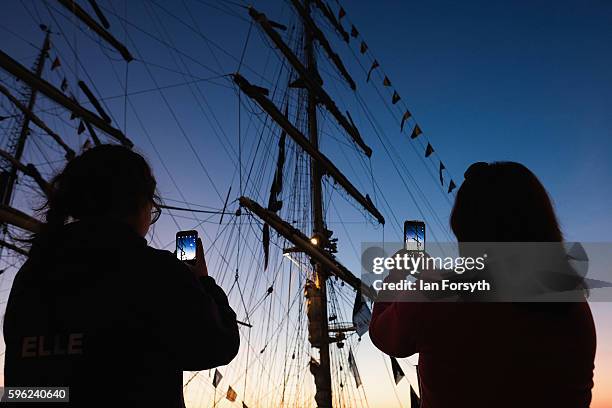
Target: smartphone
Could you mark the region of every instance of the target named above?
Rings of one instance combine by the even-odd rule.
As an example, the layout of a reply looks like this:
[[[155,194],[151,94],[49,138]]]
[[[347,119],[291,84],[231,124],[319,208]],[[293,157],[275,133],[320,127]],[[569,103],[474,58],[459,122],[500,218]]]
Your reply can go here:
[[[412,251],[425,252],[425,224],[423,221],[411,220],[407,220],[404,224],[404,238],[405,250]]]
[[[195,263],[196,255],[196,247],[197,243],[198,235],[197,231],[193,230],[189,230],[185,231],[180,231],[176,233],[176,255],[179,260],[184,261],[190,263]]]

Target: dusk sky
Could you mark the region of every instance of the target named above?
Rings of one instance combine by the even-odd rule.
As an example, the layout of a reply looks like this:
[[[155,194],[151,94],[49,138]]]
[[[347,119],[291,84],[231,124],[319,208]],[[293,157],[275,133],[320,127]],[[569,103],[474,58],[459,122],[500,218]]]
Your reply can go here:
[[[450,177],[459,186],[465,170],[472,162],[509,160],[523,163],[537,175],[550,193],[567,241],[612,242],[612,3],[603,0],[565,1],[353,1],[341,2],[348,15],[342,20],[347,31],[353,23],[368,46],[368,53],[360,56],[358,39],[346,46],[326,23],[321,25],[356,81],[359,97],[354,96],[320,50],[320,68],[325,84],[343,112],[348,109],[374,153],[367,162],[327,114],[321,114],[321,148],[363,193],[368,193],[388,221],[384,229],[363,214],[349,198],[325,183],[328,225],[339,239],[337,257],[352,271],[360,271],[360,242],[401,240],[404,219],[425,219],[428,241],[449,241],[448,219],[454,194],[446,194]],[[225,75],[239,71],[254,84],[272,88],[280,59],[270,48],[262,32],[253,27],[241,1],[148,1],[98,0],[111,23],[111,30],[136,56],[128,70],[119,55],[84,29],[76,30],[65,9],[53,1],[9,0],[0,16],[0,49],[30,67],[44,36],[37,24],[44,21],[54,32],[50,63],[58,55],[62,66],[43,76],[58,87],[64,77],[85,106],[85,97],[77,92],[76,78],[92,83],[113,118],[113,125],[124,130],[152,165],[158,179],[159,191],[169,205],[193,204],[193,208],[220,210],[231,185],[228,209],[234,212],[240,191],[266,205],[277,153],[278,132],[262,136],[266,127],[250,116],[262,115],[255,105],[243,101],[239,111],[236,89]],[[193,220],[194,214],[176,213],[180,229],[199,228],[212,274],[226,290],[233,288],[234,267],[258,277],[241,282],[244,288],[266,288],[274,280],[271,269],[261,272],[261,262],[234,256],[236,248],[223,229],[237,218],[229,215],[220,227],[218,215],[197,215],[201,225]],[[409,406],[407,380],[394,387],[387,381],[389,369],[365,335],[355,353],[371,407]],[[592,408],[612,407],[612,303],[591,303],[599,337]],[[39,106],[50,123],[76,150],[88,134],[76,135],[76,123],[50,109],[55,105],[44,99]],[[289,1],[256,0],[249,3],[283,25],[295,20]],[[177,226],[165,211],[150,244],[173,251]],[[401,134],[399,127],[399,105],[409,108],[424,134],[413,142],[409,137],[414,122]],[[384,73],[402,98],[390,113],[377,92],[392,92],[380,83]],[[46,159],[32,143],[23,161],[43,164]],[[369,84],[365,80],[365,72],[375,57],[381,64]],[[444,188],[440,188],[437,174],[439,159],[446,165]],[[241,233],[259,238],[258,225],[245,226]],[[261,246],[254,238],[247,247],[260,259]],[[271,251],[271,266],[283,263],[278,248]],[[436,149],[431,158],[421,157],[428,142]],[[15,85],[6,73],[0,70],[0,81]],[[373,124],[359,100],[363,100],[375,119]],[[407,361],[402,361],[410,380],[415,381]],[[0,115],[6,115],[8,103],[2,99]],[[128,106],[124,97],[126,73],[128,78]],[[166,46],[155,41],[150,35],[165,38]],[[340,8],[335,1],[328,1],[335,12]],[[272,93],[279,107],[282,95]],[[1,289],[11,286],[5,276]],[[3,134],[10,125],[1,122]],[[229,301],[239,301],[235,291]]]

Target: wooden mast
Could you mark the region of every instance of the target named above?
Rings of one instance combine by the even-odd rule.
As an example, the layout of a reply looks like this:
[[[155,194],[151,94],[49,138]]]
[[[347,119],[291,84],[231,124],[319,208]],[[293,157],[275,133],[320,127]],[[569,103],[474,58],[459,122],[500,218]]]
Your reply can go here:
[[[21,159],[25,146],[26,140],[29,133],[29,127],[31,119],[30,115],[24,114],[20,132],[14,146],[14,151],[9,152],[18,163]],[[12,162],[6,180],[6,182],[3,186],[1,205],[5,206],[10,206],[17,177],[18,168]],[[43,45],[37,58],[34,70],[35,77],[40,78],[47,58],[50,47],[50,32],[47,30]],[[38,90],[36,87],[31,87],[27,107],[27,111],[32,112],[37,98]]]
[[[332,391],[329,344],[330,345],[327,306],[327,282],[328,272],[322,263],[314,262],[314,283],[310,291],[306,291],[309,305],[314,306],[308,314],[309,324],[309,335],[312,345],[319,348],[319,365],[311,368],[316,387],[315,400],[318,408],[332,408]],[[314,241],[320,246],[324,246],[324,242],[327,238],[323,212],[322,181],[322,170],[318,161],[310,157],[311,189],[311,216]],[[311,89],[306,86],[307,98],[307,112],[308,136],[312,147],[318,151],[317,97]],[[314,40],[312,31],[304,19],[303,24],[305,61],[308,73],[311,78],[318,78],[318,74],[314,46]],[[304,0],[305,15],[310,17],[311,0]]]

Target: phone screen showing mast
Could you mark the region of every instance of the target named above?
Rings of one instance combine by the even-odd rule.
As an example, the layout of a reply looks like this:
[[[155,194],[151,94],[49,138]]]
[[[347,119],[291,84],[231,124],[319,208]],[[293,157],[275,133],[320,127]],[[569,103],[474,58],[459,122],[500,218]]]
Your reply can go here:
[[[425,251],[425,226],[424,222],[420,221],[406,221],[404,225],[404,233],[405,249],[409,251]]]
[[[197,234],[188,234],[186,235],[181,235],[177,236],[177,246],[176,250],[177,258],[182,261],[190,261],[195,259],[196,255],[196,244]]]

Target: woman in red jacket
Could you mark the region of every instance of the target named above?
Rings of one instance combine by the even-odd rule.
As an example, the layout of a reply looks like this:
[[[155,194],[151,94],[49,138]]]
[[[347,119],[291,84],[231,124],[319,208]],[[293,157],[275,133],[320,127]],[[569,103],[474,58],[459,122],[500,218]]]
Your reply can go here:
[[[421,400],[423,408],[456,407],[588,407],[590,403],[596,343],[594,324],[588,303],[584,301],[568,303],[479,303],[466,301],[456,302],[375,302],[370,328],[371,341],[382,351],[392,356],[404,358],[419,352],[419,371]],[[458,192],[451,217],[451,227],[459,242],[563,242],[563,237],[548,194],[534,174],[521,164],[509,162],[475,163],[465,172],[465,180]]]

